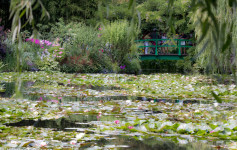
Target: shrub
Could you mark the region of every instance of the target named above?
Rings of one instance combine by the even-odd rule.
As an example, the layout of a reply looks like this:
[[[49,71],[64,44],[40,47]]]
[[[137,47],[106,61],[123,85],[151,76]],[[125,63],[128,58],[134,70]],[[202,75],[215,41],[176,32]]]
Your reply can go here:
[[[54,36],[54,38],[58,38],[60,43],[61,43],[67,52],[65,58],[60,62],[61,70],[61,71],[70,72],[88,72],[92,73],[97,72],[102,72],[105,70],[109,71],[110,69],[111,71],[111,64],[108,56],[106,55],[105,50],[105,45],[99,36],[99,32],[93,28],[85,25],[81,23],[73,22],[66,25],[62,20],[61,21],[57,23],[55,27],[53,27],[51,31]]]

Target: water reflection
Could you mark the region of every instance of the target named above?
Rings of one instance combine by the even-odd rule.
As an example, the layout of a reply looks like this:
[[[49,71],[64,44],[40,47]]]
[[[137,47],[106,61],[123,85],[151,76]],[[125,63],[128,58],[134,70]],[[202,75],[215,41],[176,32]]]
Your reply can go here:
[[[19,122],[6,124],[6,125],[11,126],[18,126],[16,127],[25,126],[30,126],[46,128],[51,128],[59,130],[76,130],[79,128],[86,128],[86,129],[94,127],[101,122],[109,121],[112,122],[117,119],[123,120],[126,121],[126,119],[124,118],[119,118],[119,116],[111,115],[104,115],[102,116],[98,119],[97,115],[90,115],[76,114],[72,114],[67,117],[57,118],[59,119],[44,120],[40,120],[40,119],[36,121],[34,120],[23,120]]]

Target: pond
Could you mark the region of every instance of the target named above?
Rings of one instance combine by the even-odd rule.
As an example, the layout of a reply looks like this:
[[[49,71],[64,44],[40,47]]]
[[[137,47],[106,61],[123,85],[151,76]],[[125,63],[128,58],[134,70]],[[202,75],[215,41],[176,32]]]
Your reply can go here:
[[[80,74],[76,77],[70,74],[38,72],[35,73],[23,73],[22,78],[22,98],[11,98],[14,94],[16,74],[12,73],[2,73],[0,77],[0,146],[4,148],[52,148],[59,148],[102,149],[177,149],[236,149],[237,143],[237,136],[236,87],[232,85],[207,84],[211,80],[203,76],[187,76],[174,74],[138,75],[140,76],[128,75],[106,74]],[[217,93],[223,99],[224,103],[218,103],[211,97],[210,88]]]

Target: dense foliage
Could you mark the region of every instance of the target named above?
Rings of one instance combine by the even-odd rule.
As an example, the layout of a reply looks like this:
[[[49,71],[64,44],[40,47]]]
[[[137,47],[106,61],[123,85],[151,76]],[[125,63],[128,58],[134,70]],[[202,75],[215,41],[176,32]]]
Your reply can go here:
[[[155,28],[158,34],[167,33],[167,38],[172,38],[181,33],[190,34],[191,32],[194,41],[195,35],[199,42],[196,47],[188,50],[189,56],[183,61],[147,61],[142,64],[142,69],[151,69],[163,71],[175,72],[173,71],[186,72],[204,70],[205,72],[234,73],[236,69],[236,57],[235,32],[230,31],[235,31],[236,23],[234,9],[232,10],[235,1],[221,1],[213,2],[209,0],[195,1],[197,0],[189,0],[185,1],[181,0],[170,1],[162,0],[121,0],[117,1],[113,0],[102,1],[94,0],[81,1],[71,0],[63,1],[55,0],[49,1],[41,0],[40,3],[49,13],[50,17],[40,21],[41,15],[41,7],[34,7],[34,12],[33,16],[34,20],[33,27],[41,33],[35,38],[52,42],[59,38],[59,43],[66,51],[64,59],[60,59],[54,60],[58,70],[69,72],[119,72],[136,73],[140,71],[140,63],[138,57],[139,54],[136,49],[132,39],[140,39],[145,34],[152,31]],[[8,47],[9,51],[4,60],[5,64],[5,70],[15,70],[12,68],[7,68],[6,66],[14,66],[9,60],[14,60],[10,58],[16,56],[11,44]],[[5,7],[0,7],[2,24],[9,27],[10,21],[6,23],[6,16],[11,15],[5,10],[10,5],[9,2],[1,2]],[[33,33],[31,26],[27,25],[21,30],[28,34],[23,34],[23,38],[27,38]],[[42,69],[43,63],[34,63],[36,69]],[[23,22],[27,21],[31,22],[31,17],[27,16],[21,18]],[[125,24],[119,22],[125,22],[128,27],[121,30],[117,28]],[[120,36],[119,40],[111,41],[112,36]],[[24,65],[23,62],[23,70],[31,68]],[[213,27],[204,28],[208,24]],[[29,58],[30,55],[20,54]],[[110,48],[112,51],[105,51]],[[221,63],[216,67],[217,62]],[[32,6],[37,6],[33,2]],[[37,60],[32,57],[31,60]],[[30,54],[35,57],[37,55]],[[131,34],[131,31],[136,31]],[[30,51],[29,46],[27,51]],[[72,56],[76,53],[77,56]],[[159,65],[153,65],[154,63]]]

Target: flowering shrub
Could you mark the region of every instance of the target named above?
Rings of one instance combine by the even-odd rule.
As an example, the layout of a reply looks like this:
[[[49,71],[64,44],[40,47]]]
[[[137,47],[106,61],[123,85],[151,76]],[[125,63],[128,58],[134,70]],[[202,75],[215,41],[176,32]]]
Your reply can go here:
[[[65,58],[66,54],[64,48],[61,48],[59,44],[54,44],[51,42],[46,40],[32,39],[29,38],[25,41],[33,43],[39,46],[40,48],[40,52],[37,52],[38,59],[35,62],[39,68],[40,70],[44,70],[48,71],[53,70],[59,70],[58,67],[58,62]]]
[[[63,47],[62,49],[59,45],[60,44],[53,44],[52,47],[51,47],[47,50],[52,54],[55,59],[56,60],[60,62],[66,57],[66,53]]]

